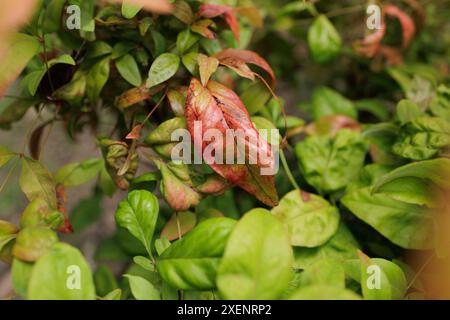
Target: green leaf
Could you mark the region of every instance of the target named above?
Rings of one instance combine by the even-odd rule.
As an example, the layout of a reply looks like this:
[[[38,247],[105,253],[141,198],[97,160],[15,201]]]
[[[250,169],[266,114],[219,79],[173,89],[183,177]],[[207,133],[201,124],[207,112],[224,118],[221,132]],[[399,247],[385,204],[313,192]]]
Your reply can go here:
[[[22,298],[26,298],[28,289],[29,282],[34,264],[30,263],[24,262],[18,259],[14,259],[12,264],[11,273],[13,287],[16,293],[20,295]]]
[[[357,250],[359,249],[359,245],[355,238],[345,225],[341,223],[336,233],[331,238],[331,239],[322,246],[313,248],[299,247],[294,248],[294,254],[295,260],[294,267],[300,269],[304,269],[320,260],[329,258],[340,261],[357,258]]]
[[[16,154],[8,149],[2,146],[0,146],[0,168],[6,165],[10,160],[16,156]]]
[[[324,285],[314,285],[301,288],[294,292],[289,298],[291,300],[359,300],[362,298],[355,293],[347,289],[339,287]]]
[[[132,261],[144,269],[150,271],[155,271],[154,265],[152,261],[149,259],[143,256],[135,256]]]
[[[402,126],[396,142],[393,146],[393,152],[402,157],[414,160],[426,160],[437,156],[450,147],[450,122],[442,118],[422,116],[423,117],[418,117]]]
[[[402,125],[407,123],[419,117],[423,114],[418,105],[415,103],[409,100],[404,99],[400,101],[397,105],[397,116],[400,121]]]
[[[155,248],[158,254],[159,255],[160,255],[171,245],[170,241],[166,238],[161,238],[163,239],[156,239],[155,242]]]
[[[122,3],[121,12],[123,17],[127,19],[131,19],[135,17],[143,7],[142,5],[137,5],[129,3],[128,4],[125,0],[123,4]]]
[[[367,145],[360,133],[346,129],[340,129],[334,138],[323,136],[311,136],[296,145],[295,149],[301,171],[302,171],[307,182],[314,187],[321,193],[329,193],[344,188],[355,176],[359,170],[363,166],[367,149]]]
[[[431,180],[430,181],[442,188],[450,188],[450,181],[447,179],[450,175],[450,159],[444,158],[438,158],[440,159],[429,160],[412,163],[406,165],[398,168],[392,171],[378,179],[371,192],[375,193],[386,184],[398,179],[409,177]]]
[[[56,183],[61,184],[65,187],[74,187],[79,186],[88,182],[96,178],[99,174],[103,164],[103,160],[99,158],[95,158],[93,159],[89,159],[81,162],[73,163],[67,165],[61,168],[54,174],[54,178]]]
[[[55,184],[52,176],[44,166],[38,161],[24,157],[22,160],[22,170],[19,181],[20,187],[30,202],[37,198],[43,198],[48,204],[50,208],[56,209],[56,197]]]
[[[332,24],[325,15],[319,15],[314,21],[309,29],[308,34],[308,43],[312,57],[316,62],[323,64],[331,62],[339,53],[341,49],[342,43],[341,37]]]
[[[2,97],[8,88],[17,78],[26,66],[33,56],[37,54],[40,48],[40,44],[37,38],[26,34],[16,33],[8,38],[8,49],[6,53],[2,58],[0,62],[0,94]]]
[[[151,192],[143,190],[136,190],[129,193],[127,198],[121,201],[115,215],[117,223],[122,227],[127,229],[130,233],[142,243],[151,257],[151,244],[159,210],[158,200]]]
[[[135,48],[135,44],[132,42],[126,41],[122,41],[115,44],[112,50],[111,57],[112,60],[118,59],[122,57],[131,51]]]
[[[45,68],[44,69],[40,69],[36,71],[34,71],[28,74],[23,78],[22,83],[28,90],[29,93],[33,96],[35,95],[41,82],[43,78],[47,72]]]
[[[130,191],[144,189],[142,190],[153,191],[156,187],[157,183],[161,178],[160,174],[157,172],[148,172],[144,174],[133,179],[130,186]]]
[[[110,73],[110,56],[104,58],[95,64],[89,71],[87,75],[86,86],[86,92],[89,100],[93,103],[97,101],[103,88],[108,80]]]
[[[160,275],[167,283],[176,288],[190,290],[203,290],[214,289],[215,285],[216,274],[220,259],[222,256],[229,236],[236,223],[234,220],[227,218],[212,218],[201,223],[197,226],[183,238],[175,242],[169,247],[163,251],[157,262],[157,268]]]
[[[100,299],[103,300],[120,300],[122,295],[122,290],[120,289],[115,289]]]
[[[361,277],[361,286],[364,299],[371,300],[395,300],[404,298],[407,288],[407,284],[405,275],[401,268],[394,263],[383,259],[371,259],[362,253],[360,251]]]
[[[160,293],[149,281],[142,277],[127,274],[123,276],[129,279],[130,286],[132,293],[136,300],[161,300]]]
[[[352,101],[349,100],[336,91],[327,87],[319,87],[314,90],[312,97],[313,116],[315,120],[317,120],[324,116],[331,115],[344,115],[357,119],[357,111],[355,106]]]
[[[14,244],[13,240],[16,238],[16,235],[18,231],[19,231],[15,225],[11,223],[6,221],[0,220],[0,259],[2,262],[5,258],[5,262],[9,263],[12,258],[11,253],[11,249]],[[6,256],[3,255],[5,254]]]
[[[158,127],[151,131],[145,139],[145,143],[151,146],[156,145],[161,145],[173,143],[172,134],[175,130],[180,129],[186,129],[186,121],[185,117],[175,117],[165,121],[161,123]]]
[[[437,89],[435,97],[433,99],[430,104],[430,109],[433,114],[434,115],[445,119],[450,122],[450,88],[442,84]]]
[[[304,287],[312,285],[326,285],[336,287],[345,288],[345,271],[343,265],[337,260],[329,258],[325,258],[315,262],[306,268],[301,274],[300,286]]]
[[[240,96],[243,103],[246,107],[250,115],[252,115],[260,111],[264,107],[271,97],[271,93],[269,91],[261,81],[258,81],[251,84]]]
[[[153,52],[152,50],[153,57],[157,57],[161,55],[165,52],[167,46],[166,42],[167,42],[163,35],[157,31],[152,29],[151,28],[151,33],[154,45]]]
[[[287,286],[291,277],[292,260],[292,250],[290,246],[289,239],[282,225],[266,209],[254,209],[247,213],[238,223],[234,229],[228,241],[224,255],[219,267],[217,283],[221,296],[226,299],[275,299],[279,297]]]
[[[176,55],[171,53],[164,53],[159,56],[153,63],[150,69],[149,73],[149,77],[146,84],[149,88],[157,85],[162,83],[166,81],[175,75],[178,70],[180,62],[180,58]]]
[[[112,272],[108,267],[104,265],[100,265],[96,270],[94,274],[94,282],[97,296],[102,296],[106,295],[110,292],[118,288],[118,285],[113,273]]]
[[[61,18],[62,16],[64,5],[66,1],[64,0],[51,0],[47,6],[43,19],[42,30],[44,34],[55,32],[59,30],[62,24]]]
[[[29,227],[23,229],[18,233],[15,244],[13,248],[13,255],[17,258],[21,260],[29,262],[33,262],[37,260],[52,248],[54,244],[58,242],[58,238],[55,232],[48,228],[42,227]]]
[[[113,53],[113,48],[107,43],[103,41],[95,41],[89,48],[86,54],[85,59],[94,59],[102,57],[109,55]]]
[[[32,271],[28,289],[28,299],[35,300],[91,300],[95,299],[95,290],[89,266],[79,250],[67,244],[62,243],[58,243],[45,255],[37,261]]]
[[[325,200],[317,195],[309,194],[307,200],[303,200],[301,191],[295,190],[289,193],[282,198],[278,206],[272,209],[272,214],[283,224],[289,235],[292,246],[312,247],[316,247],[321,245],[328,241],[337,231],[339,223],[339,213],[336,207],[332,206]]]
[[[385,193],[380,193],[372,194],[372,187],[375,182],[386,170],[379,166],[368,166],[361,172],[361,176],[358,181],[348,187],[347,192],[341,200],[342,204],[346,207],[359,218],[371,226],[392,242],[404,248],[411,249],[429,249],[433,243],[433,235],[432,230],[433,224],[432,217],[425,207],[397,200]]]
[[[178,212],[173,214],[161,232],[161,238],[166,238],[171,241],[175,240],[181,237],[188,232],[194,228],[197,222],[197,216],[193,212],[187,211]]]
[[[41,227],[47,227],[56,228],[60,226],[63,222],[64,218],[63,214],[55,209],[49,207],[49,205],[45,199],[41,198],[36,198],[29,203],[23,212],[20,219],[20,224],[21,228],[34,227],[40,226]]]
[[[119,58],[116,62],[116,66],[121,76],[127,81],[131,84],[136,87],[140,86],[142,84],[142,80],[138,65],[134,58],[131,54],[127,54]]]
[[[198,53],[196,52],[191,52],[182,56],[182,62],[183,64],[190,73],[195,76],[199,75],[198,55]]]
[[[178,34],[176,43],[177,49],[178,54],[181,56],[186,52],[196,43],[197,43],[200,37],[197,35],[190,32],[190,29],[186,29]]]
[[[48,70],[55,65],[60,64],[76,65],[76,63],[70,55],[65,54],[49,61],[48,61],[47,66],[43,63],[40,68],[26,75],[22,80],[22,84],[28,88],[29,93],[33,96],[35,95],[42,80],[47,73],[47,68],[48,65]]]

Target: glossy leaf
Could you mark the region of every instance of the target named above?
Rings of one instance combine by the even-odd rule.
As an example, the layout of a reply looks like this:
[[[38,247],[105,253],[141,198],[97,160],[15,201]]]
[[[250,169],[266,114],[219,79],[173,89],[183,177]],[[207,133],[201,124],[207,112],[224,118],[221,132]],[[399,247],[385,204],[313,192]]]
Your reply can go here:
[[[197,218],[195,214],[191,212],[187,211],[182,212],[174,213],[166,224],[161,232],[161,238],[166,238],[171,241],[176,240],[180,238],[194,228],[197,222]]]
[[[128,82],[132,85],[136,87],[140,86],[142,84],[142,80],[140,72],[136,61],[132,55],[127,54],[119,58],[116,62],[116,66],[121,76]]]
[[[31,59],[38,51],[40,47],[40,44],[37,38],[26,34],[17,33],[7,38],[9,48],[1,59],[0,66],[0,96],[3,96],[9,87],[16,79]]]
[[[294,190],[283,197],[280,201],[279,205],[273,208],[271,212],[283,224],[289,235],[292,246],[315,247],[322,245],[326,242],[336,233],[339,223],[339,213],[336,207],[330,205],[327,201],[320,197],[312,194],[308,195],[308,199],[304,200],[300,190]]]
[[[310,28],[308,32],[308,43],[312,57],[316,62],[323,64],[330,62],[338,55],[341,49],[342,41],[340,36],[332,24],[325,15],[319,15],[314,21]]]
[[[320,193],[327,193],[338,190],[346,186],[355,176],[363,165],[367,149],[367,145],[360,133],[352,131],[348,129],[343,129],[338,132],[334,138],[315,136],[309,137],[297,144],[295,149],[301,171],[304,173],[305,178],[308,183],[316,188]]]
[[[292,260],[292,251],[288,237],[282,225],[266,209],[255,209],[245,214],[234,229],[227,244],[224,256],[219,266],[217,284],[222,297],[226,299],[275,299],[280,296],[283,291],[287,286],[291,276]]]
[[[157,198],[153,194],[148,191],[142,190],[136,190],[129,193],[127,198],[121,201],[115,214],[117,223],[122,227],[125,228],[136,238],[143,244],[149,254],[151,254],[151,244],[159,209]]]
[[[149,73],[149,77],[147,81],[147,87],[152,87],[162,83],[174,76],[178,69],[180,63],[180,59],[177,55],[170,53],[165,53],[157,57],[151,67]]]
[[[347,192],[341,200],[342,204],[348,208],[356,216],[370,225],[388,239],[394,243],[404,248],[413,249],[425,249],[430,248],[433,244],[433,222],[429,212],[422,206],[401,201],[396,199],[385,193],[372,194],[372,186],[376,181],[385,171],[376,167],[369,166],[362,171],[359,180],[350,185]],[[370,172],[374,169],[378,169],[374,172]]]
[[[216,218],[209,219],[201,223],[185,236],[181,239],[175,242],[162,253],[157,262],[157,268],[162,278],[175,288],[205,290],[214,288],[217,269],[220,259],[222,256],[229,236],[236,223],[234,220],[227,218]]]
[[[28,286],[34,264],[32,263],[24,262],[18,259],[14,259],[12,264],[11,273],[13,287],[15,292],[21,296],[21,297],[26,298],[27,296]]]
[[[59,169],[54,175],[54,179],[56,183],[64,185],[66,187],[75,187],[83,184],[95,179],[98,175],[102,167],[103,163],[102,159],[95,158],[93,159],[89,159],[81,162],[73,163],[67,165]]]
[[[130,275],[127,274],[123,276],[129,279],[130,286],[131,290],[136,300],[161,300],[159,291],[148,281],[142,277]]]
[[[32,271],[28,289],[28,299],[35,300],[95,300],[95,289],[93,284],[92,275],[89,266],[79,250],[67,244],[62,243],[58,243],[45,255],[38,260],[34,266]]]
[[[88,97],[91,102],[95,102],[99,98],[100,94],[109,78],[110,74],[110,57],[106,57],[101,60],[94,65],[89,71],[87,75],[86,84],[86,92]]]

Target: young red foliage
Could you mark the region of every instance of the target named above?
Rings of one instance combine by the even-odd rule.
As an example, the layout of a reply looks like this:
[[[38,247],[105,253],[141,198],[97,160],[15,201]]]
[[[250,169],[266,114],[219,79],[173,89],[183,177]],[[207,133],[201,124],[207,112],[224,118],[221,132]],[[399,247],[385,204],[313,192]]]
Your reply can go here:
[[[273,175],[261,175],[260,168],[274,166],[274,161],[269,144],[259,136],[258,132],[254,126],[246,109],[238,96],[230,89],[214,81],[209,81],[207,88],[203,87],[200,81],[193,78],[189,87],[185,113],[188,129],[193,137],[196,150],[202,152],[204,161],[209,164],[213,170],[232,184],[239,186],[267,205],[274,206],[279,202],[275,187]],[[232,141],[233,147],[226,139],[226,133],[228,129],[241,130],[248,139],[240,141],[249,152],[245,152],[246,157],[245,164],[225,164],[217,164],[214,156],[203,152],[207,147],[218,150],[221,146],[215,141],[207,141],[195,139],[197,135],[195,121],[200,121],[202,132],[211,129],[216,129],[221,133],[225,142],[224,149],[232,147],[236,150],[235,146],[239,144],[239,136]],[[260,158],[250,160],[251,150],[257,151],[257,155],[269,155],[269,163],[261,163]],[[225,149],[222,154],[227,154]]]
[[[199,7],[198,15],[202,17],[209,18],[214,18],[223,15],[225,20],[229,26],[235,37],[238,42],[240,41],[240,31],[239,24],[235,15],[233,8],[225,5],[204,4]]]
[[[369,58],[371,58],[378,54],[380,54],[386,58],[389,63],[393,65],[399,64],[403,61],[402,50],[408,47],[415,34],[416,30],[413,19],[395,5],[386,5],[383,9],[383,14],[380,29],[371,34],[361,41],[356,43],[356,51],[360,54]],[[402,28],[402,44],[401,48],[396,48],[382,45],[381,42],[385,36],[387,27],[386,24],[386,16],[389,16],[398,19]]]
[[[231,62],[236,61],[234,67],[239,69],[239,64],[236,62],[240,62],[253,64],[263,69],[269,74],[272,79],[273,83],[275,83],[276,79],[275,75],[272,69],[266,60],[256,53],[252,51],[248,50],[232,49],[226,49],[214,55],[221,63],[228,66]]]

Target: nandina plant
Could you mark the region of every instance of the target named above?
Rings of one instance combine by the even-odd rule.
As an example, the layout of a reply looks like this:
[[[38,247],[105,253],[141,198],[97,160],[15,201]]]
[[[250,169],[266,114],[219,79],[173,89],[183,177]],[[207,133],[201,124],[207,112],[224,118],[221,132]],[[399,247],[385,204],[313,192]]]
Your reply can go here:
[[[0,220],[0,259],[10,267],[14,299],[135,299],[139,300],[210,299],[395,299],[449,297],[427,287],[421,273],[431,261],[445,263],[448,251],[446,236],[450,166],[450,96],[448,66],[440,47],[423,54],[432,27],[426,23],[427,8],[415,1],[374,6],[373,29],[367,30],[365,6],[357,2],[347,9],[322,1],[144,1],[44,0],[29,2],[29,10],[0,30],[0,39],[9,45],[0,48],[0,127],[5,130],[17,130],[14,124],[27,116],[34,119],[23,135],[25,143],[16,146],[0,139],[0,165],[5,173],[0,193],[14,183],[15,171],[19,172],[18,184],[27,201],[19,220]],[[59,125],[75,145],[90,132],[98,155],[51,170],[42,159],[53,127]],[[93,259],[76,247],[77,235],[94,222],[101,229],[100,215],[114,215],[117,232],[97,245]],[[299,108],[294,108],[288,90],[301,87],[295,78],[297,73],[306,73],[314,85]],[[356,28],[367,36],[341,37],[351,22],[345,12],[362,14]],[[93,185],[93,195],[74,204],[68,193]],[[407,257],[418,250],[428,258],[418,269]],[[101,201],[108,197],[115,201],[116,212],[102,212]],[[329,73],[331,80],[321,81],[317,69]],[[10,11],[10,0],[0,5]],[[332,82],[337,77],[345,86]]]

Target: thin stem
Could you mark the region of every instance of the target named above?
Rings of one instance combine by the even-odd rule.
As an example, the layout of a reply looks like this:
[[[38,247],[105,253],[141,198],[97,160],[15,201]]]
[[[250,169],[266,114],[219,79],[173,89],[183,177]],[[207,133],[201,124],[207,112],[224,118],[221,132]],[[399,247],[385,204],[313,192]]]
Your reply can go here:
[[[142,126],[147,122],[153,113],[154,113],[164,100],[165,96],[166,98],[167,88],[166,91],[157,103],[149,113],[146,117],[142,123]]]
[[[290,182],[295,189],[300,190],[300,188],[296,181],[289,167],[283,150],[281,148],[280,152],[280,156],[283,167]]]
[[[178,238],[179,239],[183,238],[182,237],[181,232],[181,227],[179,219],[178,212],[175,212],[177,226]]]
[[[45,34],[41,39],[43,46],[44,55],[44,59],[46,70],[46,72],[48,76],[50,85],[52,92],[54,92],[55,91],[51,76],[50,72],[49,71],[48,59],[47,54],[47,49],[46,45]]]

